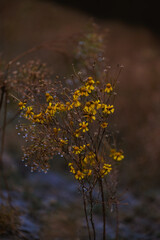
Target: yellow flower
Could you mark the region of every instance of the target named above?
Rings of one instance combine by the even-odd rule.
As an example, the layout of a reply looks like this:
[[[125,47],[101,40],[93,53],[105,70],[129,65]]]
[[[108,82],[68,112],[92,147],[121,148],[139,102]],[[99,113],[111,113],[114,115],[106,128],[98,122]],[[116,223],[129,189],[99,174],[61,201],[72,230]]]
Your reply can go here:
[[[74,174],[76,173],[76,172],[74,168],[74,167],[71,166],[70,168],[70,172]]]
[[[77,139],[80,135],[80,129],[76,129],[76,131],[74,133],[75,137],[77,137]]]
[[[79,147],[78,146],[74,146],[72,147],[73,149],[73,153],[78,154],[80,154],[84,149],[85,151],[86,145],[84,145]]]
[[[103,177],[109,173],[110,173],[110,172],[112,169],[111,164],[107,164],[105,163],[100,171],[101,178],[102,177]]]
[[[51,95],[48,93],[44,94],[46,95],[46,99],[47,98]]]
[[[18,104],[20,109],[22,110],[22,109],[26,108],[26,103],[22,102],[18,102],[20,103]]]
[[[122,151],[117,152],[115,149],[111,149],[110,154],[109,156],[113,158],[115,160],[120,161],[125,158],[124,157],[124,156]]]
[[[31,118],[34,114],[32,110],[33,110],[33,108],[29,106],[28,108],[27,106],[27,112],[26,110],[25,117],[27,118]]]
[[[109,124],[105,122],[104,121],[101,125],[102,128],[106,128],[108,125]]]
[[[109,173],[112,169],[111,164],[108,164],[104,163],[103,168],[104,169],[108,171]]]
[[[62,129],[59,128],[53,128],[54,135],[55,133],[57,136],[58,132]]]
[[[106,84],[105,92],[110,93],[112,91],[113,91],[112,85],[109,83]]]
[[[94,79],[92,77],[88,77],[88,81],[92,81]]]
[[[48,110],[52,110],[52,104],[53,103],[49,102],[49,106],[47,108]]]
[[[86,114],[83,116],[85,116],[87,121],[93,122],[93,120],[97,120],[96,119],[95,115],[91,114]]]
[[[94,104],[97,109],[101,108],[102,104],[100,104],[100,100],[98,100],[94,102]]]
[[[96,88],[92,85],[86,85],[86,88],[91,91],[92,90],[94,90]]]
[[[80,95],[83,96],[89,96],[89,92],[90,94],[91,92],[92,91],[84,86],[83,86],[78,90],[80,91]]]
[[[96,81],[96,84],[99,85],[100,83],[100,81]]]
[[[42,114],[42,112],[41,112],[38,114],[33,116],[33,121],[39,123],[43,124],[45,120]]]
[[[86,175],[91,176],[92,172],[91,168],[90,170],[89,168],[88,173],[88,174]]]
[[[68,165],[70,168],[70,172],[74,174],[76,173],[76,172],[73,166],[73,163],[69,163]]]
[[[88,109],[91,105],[91,101],[87,101],[89,102],[86,102],[86,107],[88,107]]]
[[[63,144],[61,145],[68,144],[68,140],[66,140],[60,139],[60,143]]]
[[[80,128],[83,132],[89,131],[88,126],[87,128],[88,124],[87,122],[83,122],[79,124]]]
[[[84,146],[80,146],[81,151],[85,150],[86,146],[87,145],[82,145]]]
[[[56,110],[55,105],[54,107],[50,101],[49,104],[45,112],[46,113],[51,114],[49,115],[54,116],[56,112]]]
[[[77,101],[80,95],[81,95],[79,90],[76,90],[73,95],[73,100],[76,101]]]
[[[73,107],[73,103],[71,104],[70,102],[66,102],[66,110],[71,110]]]
[[[108,107],[105,103],[103,107],[104,107],[103,113],[110,114],[114,112],[114,106],[112,105],[108,105]]]
[[[83,109],[83,111],[88,113],[89,111],[90,113],[90,106],[87,105],[87,102],[85,106]]]
[[[88,155],[89,160],[90,159],[95,158],[95,156],[96,156],[94,152],[89,152]]]
[[[116,151],[116,149],[111,149],[110,151],[110,155],[108,156],[113,157]]]
[[[78,146],[74,146],[71,148],[75,149],[73,151],[73,153],[78,154],[82,153],[81,152],[81,150]]]
[[[124,154],[123,156],[122,152],[116,152],[114,155],[113,159],[118,161],[122,161],[120,160],[124,159]]]
[[[93,115],[96,115],[97,111],[95,110],[95,106],[94,102],[86,102],[86,104],[84,108],[83,109],[83,110],[85,113],[91,115],[89,114]]]
[[[92,172],[92,169],[83,169],[83,173],[88,176],[91,176]]]
[[[73,103],[75,107],[78,107],[82,104],[78,101],[79,100],[73,102]]]
[[[47,102],[51,102],[53,99],[53,97],[48,93],[44,94],[46,95],[46,98]]]
[[[66,108],[64,104],[60,102],[57,102],[54,107],[55,111],[57,110],[58,111],[65,111],[66,109]]]
[[[84,174],[79,170],[78,170],[75,175],[75,178],[78,180],[82,180],[85,176],[85,174]]]
[[[88,77],[87,82],[86,81],[85,86],[89,91],[94,90],[95,87],[93,86],[95,83],[95,82],[92,77]]]
[[[84,159],[84,162],[85,164],[90,163],[90,165],[93,165],[95,162],[95,156],[96,156],[94,152],[91,151],[87,154],[86,155]]]

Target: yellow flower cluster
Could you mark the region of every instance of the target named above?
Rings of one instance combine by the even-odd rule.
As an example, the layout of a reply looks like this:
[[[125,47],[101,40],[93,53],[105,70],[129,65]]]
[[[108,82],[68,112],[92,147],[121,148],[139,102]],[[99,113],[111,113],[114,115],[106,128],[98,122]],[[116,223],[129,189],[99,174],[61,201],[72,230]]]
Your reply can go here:
[[[84,112],[91,114],[95,114],[94,115],[98,112],[95,110],[95,108],[99,109],[101,107],[100,100],[96,100],[98,101],[90,101],[86,102],[84,109],[83,107]]]
[[[111,93],[113,90],[111,83],[106,83],[104,88],[99,80],[95,82],[91,76],[82,82],[84,84],[74,91],[69,93],[67,91],[63,93],[59,92],[57,88],[53,89],[56,93],[54,98],[49,92],[45,93],[46,100],[38,114],[36,110],[34,113],[32,106],[27,106],[26,102],[19,102],[19,107],[22,112],[24,117],[30,120],[36,126],[39,132],[39,126],[45,126],[45,128],[49,133],[45,134],[45,139],[47,134],[50,138],[50,143],[54,145],[50,148],[57,153],[69,154],[69,157],[73,157],[72,161],[70,161],[68,165],[71,173],[73,173],[76,179],[80,180],[94,176],[103,178],[105,176],[112,170],[112,166],[104,161],[103,158],[99,159],[98,154],[100,154],[95,151],[96,141],[101,143],[103,140],[105,130],[108,125],[108,115],[114,113],[114,106],[110,102]],[[109,156],[115,160],[119,161],[123,159],[124,157],[122,152],[112,149]],[[49,154],[53,156],[54,152]],[[46,141],[44,145],[46,149]]]
[[[95,86],[95,82],[92,77],[88,77],[87,82],[85,84],[86,89],[90,91],[94,90],[95,88],[94,84]]]
[[[43,116],[42,112],[36,115],[35,113],[33,116],[33,122],[35,122],[43,124],[45,120]]]
[[[114,112],[114,106],[112,105],[102,104],[103,112],[103,113],[108,114],[110,114]]]
[[[96,156],[94,152],[90,152],[88,153],[87,153],[82,162],[81,168],[79,170],[76,166],[76,168],[72,165],[74,164],[70,162],[68,165],[70,168],[70,172],[73,173],[76,179],[81,180],[85,178],[85,177],[89,177],[95,172],[95,174],[97,174],[102,178],[104,178],[112,169],[112,168],[111,164],[104,163],[104,162],[103,158],[100,160],[103,160],[99,163],[104,165],[100,166],[99,165],[95,158]],[[81,152],[80,149],[77,148],[76,150],[76,154],[79,154]],[[97,170],[97,169],[99,169],[98,173]],[[95,171],[96,170],[96,173]]]
[[[74,146],[72,147],[73,149],[73,153],[78,154],[80,154],[84,149],[85,151],[86,145],[84,145],[79,147],[78,146]]]
[[[83,107],[84,115],[85,117],[88,122],[94,122],[92,121],[96,120],[96,116],[95,116],[97,112],[96,109],[98,110],[98,109],[102,108],[102,112],[105,114],[109,114],[108,115],[114,112],[114,106],[112,105],[102,104],[101,105],[100,100],[96,100],[98,101],[92,101],[86,102],[84,109]],[[106,128],[108,125],[109,124],[105,122],[104,121],[101,125],[102,128]]]
[[[73,168],[73,163],[69,163],[68,165],[70,168],[70,172],[74,174],[74,175],[77,180],[82,180],[85,176],[85,174],[79,170],[76,171],[74,167]]]
[[[73,92],[73,101],[69,102],[69,101],[64,103],[60,102],[53,102],[53,98],[50,93],[46,92],[45,97],[46,95],[46,101],[48,104],[45,111],[40,113],[36,114],[33,112],[33,108],[30,106],[26,107],[26,103],[24,102],[19,102],[19,107],[20,109],[25,111],[24,115],[27,119],[31,120],[35,123],[40,123],[42,124],[46,122],[51,121],[55,114],[60,112],[69,111],[75,107],[76,108],[80,107],[82,104],[80,101],[80,97],[83,96],[89,96],[90,93],[94,90],[95,90],[95,84],[96,84],[92,77],[88,77],[83,86]],[[84,133],[88,131],[89,131],[88,124],[88,122],[92,122],[96,120],[96,118],[97,110],[101,108],[103,113],[106,114],[110,114],[114,112],[114,108],[113,105],[108,105],[100,102],[99,98],[98,100],[93,101],[87,101],[83,107],[83,117],[84,115],[86,121],[83,121],[79,124],[80,128],[76,130],[74,135],[77,137],[81,136],[80,135],[80,129]],[[108,83],[105,90],[108,93],[112,91],[113,89],[110,83]],[[101,128],[106,128],[108,124],[105,122],[101,124]]]
[[[52,118],[54,116],[56,112],[62,111],[62,112],[66,110],[66,108],[64,104],[60,102],[57,103],[53,105],[52,101],[51,103],[50,101],[49,104],[45,112],[45,113],[50,115]]]
[[[94,152],[90,151],[91,152],[87,153],[84,159],[84,164],[87,165],[85,164],[94,165],[95,163],[95,158],[96,156]]]
[[[29,106],[28,105],[25,115],[26,118],[31,119],[34,114],[33,112],[33,108]]]
[[[74,92],[73,97],[73,101],[76,102],[77,102],[80,96],[87,96],[85,97],[89,96],[89,95],[95,88],[94,83],[95,85],[95,82],[92,77],[88,77],[87,81],[86,81],[84,86],[82,86],[77,90]]]
[[[92,170],[91,169],[87,169],[83,168],[83,170],[78,170],[80,169],[77,170],[74,168],[73,163],[70,162],[68,165],[70,168],[70,172],[74,174],[74,175],[77,180],[81,180],[85,178],[86,177],[87,177],[91,176],[92,172]]]
[[[94,121],[92,120],[96,120],[96,117],[95,116],[97,112],[95,109],[95,105],[94,102],[89,101],[87,102],[86,103],[84,109],[83,107],[84,115],[87,121],[92,122]]]

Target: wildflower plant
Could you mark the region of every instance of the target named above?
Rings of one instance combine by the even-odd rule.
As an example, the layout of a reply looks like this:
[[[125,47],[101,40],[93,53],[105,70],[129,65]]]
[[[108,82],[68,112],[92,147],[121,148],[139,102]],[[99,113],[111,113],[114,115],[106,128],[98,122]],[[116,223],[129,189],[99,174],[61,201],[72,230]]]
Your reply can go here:
[[[81,187],[83,197],[85,214],[89,233],[89,239],[92,239],[87,212],[87,199],[90,198],[90,204],[93,204],[93,192],[98,186],[101,194],[101,200],[103,212],[103,221],[104,225],[103,232],[103,240],[106,236],[105,225],[105,216],[106,212],[105,208],[104,181],[115,166],[115,162],[121,161],[124,158],[123,151],[115,148],[110,144],[110,132],[109,128],[110,124],[110,120],[115,111],[114,102],[116,91],[116,81],[111,81],[105,74],[101,79],[94,77],[94,74],[87,76],[75,73],[71,78],[79,78],[80,86],[73,90],[63,86],[60,80],[56,79],[49,90],[40,94],[34,94],[34,102],[29,99],[25,102],[19,101],[19,108],[21,112],[22,121],[20,125],[20,129],[26,141],[24,148],[23,146],[24,155],[22,160],[25,161],[25,165],[31,167],[31,171],[43,171],[46,173],[50,167],[50,161],[54,159],[54,156],[59,155],[65,159],[68,165],[68,169],[79,183]],[[91,206],[91,224],[93,232],[93,239],[97,239],[93,220],[93,206]]]

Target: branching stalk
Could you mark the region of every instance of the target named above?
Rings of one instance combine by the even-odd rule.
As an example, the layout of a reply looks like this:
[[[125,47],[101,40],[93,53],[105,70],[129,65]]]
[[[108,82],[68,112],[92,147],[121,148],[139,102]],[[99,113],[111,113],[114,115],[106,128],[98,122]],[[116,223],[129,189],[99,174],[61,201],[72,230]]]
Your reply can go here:
[[[116,210],[116,240],[120,239],[119,238],[119,212],[118,205],[117,201],[115,206]]]
[[[86,198],[85,195],[84,186],[82,186],[82,190],[83,204],[84,208],[85,216],[87,227],[88,232],[89,240],[93,240],[91,238],[91,234],[89,224],[87,212]]]
[[[92,189],[89,193],[90,201],[90,221],[92,226],[93,234],[93,239],[96,240],[96,234],[94,222],[93,217],[93,202]]]
[[[100,177],[99,182],[101,194],[101,202],[102,208],[103,222],[103,240],[106,240],[106,220],[105,209],[105,205],[104,192],[102,179]]]

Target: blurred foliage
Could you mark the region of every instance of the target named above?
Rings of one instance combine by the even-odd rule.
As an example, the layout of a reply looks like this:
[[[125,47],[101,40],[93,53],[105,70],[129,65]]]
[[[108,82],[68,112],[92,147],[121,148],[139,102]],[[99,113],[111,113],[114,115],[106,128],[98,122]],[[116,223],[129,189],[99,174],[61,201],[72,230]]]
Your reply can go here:
[[[20,215],[20,211],[18,209],[9,207],[10,206],[1,204],[0,207],[0,234],[7,234],[5,233],[15,234],[17,232],[20,225],[20,221],[19,217]]]

